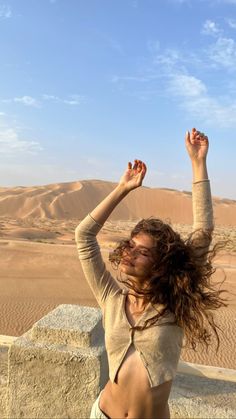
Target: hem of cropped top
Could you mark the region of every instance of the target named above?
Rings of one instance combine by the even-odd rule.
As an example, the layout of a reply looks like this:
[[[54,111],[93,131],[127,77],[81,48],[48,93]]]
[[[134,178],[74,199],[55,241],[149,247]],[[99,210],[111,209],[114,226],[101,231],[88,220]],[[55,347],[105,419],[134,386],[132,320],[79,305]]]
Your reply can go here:
[[[144,361],[143,356],[141,353],[141,357],[142,361],[147,373],[148,381],[151,389],[152,388],[157,387],[162,384],[169,381],[174,380],[177,374],[177,368],[171,371],[167,369],[166,369],[165,373],[162,373],[162,375],[160,379],[158,380],[153,380],[150,372],[147,366]],[[111,382],[116,384],[116,380],[118,372],[121,367],[123,360],[129,348],[129,346],[123,355],[121,363],[117,368],[114,374],[109,374],[109,378]]]

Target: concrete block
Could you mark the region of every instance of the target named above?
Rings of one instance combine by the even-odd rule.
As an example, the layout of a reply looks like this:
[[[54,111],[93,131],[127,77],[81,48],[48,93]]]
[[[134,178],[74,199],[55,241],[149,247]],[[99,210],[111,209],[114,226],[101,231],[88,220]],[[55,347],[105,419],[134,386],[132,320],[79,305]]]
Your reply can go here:
[[[102,315],[100,309],[75,305],[61,305],[37,322],[32,329],[14,341],[9,350],[8,391],[8,404],[7,415],[8,419],[31,418],[51,418],[69,419],[88,418],[92,404],[100,391],[105,385],[108,379],[108,368],[107,357],[104,344],[104,331],[102,327]]]

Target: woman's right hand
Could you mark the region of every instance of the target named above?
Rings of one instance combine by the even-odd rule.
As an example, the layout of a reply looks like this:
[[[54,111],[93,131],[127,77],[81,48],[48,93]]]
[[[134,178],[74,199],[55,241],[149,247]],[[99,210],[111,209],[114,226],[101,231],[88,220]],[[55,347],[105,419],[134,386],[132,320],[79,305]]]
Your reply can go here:
[[[128,192],[142,185],[143,180],[146,174],[147,170],[145,163],[140,160],[134,160],[133,166],[131,162],[128,163],[128,167],[125,172],[121,178],[119,182],[119,186],[122,186]]]
[[[193,163],[196,162],[196,163],[204,161],[206,161],[209,145],[208,137],[203,133],[193,128],[190,133],[189,131],[186,132],[185,141],[187,150],[190,158]]]
[[[118,184],[112,192],[99,203],[96,207],[90,214],[93,219],[99,224],[103,225],[112,212],[116,207],[130,191],[140,186],[145,176],[147,169],[145,163],[139,160],[135,160],[133,165],[129,161],[127,170],[125,171]]]

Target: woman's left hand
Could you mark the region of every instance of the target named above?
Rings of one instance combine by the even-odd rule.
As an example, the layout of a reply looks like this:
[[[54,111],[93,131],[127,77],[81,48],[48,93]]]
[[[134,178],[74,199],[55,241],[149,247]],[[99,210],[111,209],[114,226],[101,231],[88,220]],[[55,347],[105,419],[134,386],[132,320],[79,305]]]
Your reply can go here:
[[[143,180],[146,174],[147,168],[144,162],[140,160],[134,160],[133,166],[131,162],[128,163],[128,166],[125,172],[121,178],[119,184],[120,185],[125,188],[128,192],[142,185]]]
[[[191,160],[197,162],[199,162],[205,160],[207,156],[209,145],[208,137],[203,133],[193,128],[190,133],[189,131],[186,132],[185,141],[186,147]]]

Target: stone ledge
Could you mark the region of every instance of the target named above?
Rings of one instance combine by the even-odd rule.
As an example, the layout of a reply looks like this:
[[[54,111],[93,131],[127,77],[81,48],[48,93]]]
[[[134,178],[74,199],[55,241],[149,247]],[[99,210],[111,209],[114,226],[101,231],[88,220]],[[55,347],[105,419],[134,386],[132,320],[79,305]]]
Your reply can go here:
[[[219,418],[236,419],[236,388],[235,383],[216,379],[216,380],[204,377],[178,373],[173,383],[170,396],[170,406],[171,418],[175,419],[192,418],[206,419]]]
[[[0,335],[0,347],[6,346],[9,347],[17,338],[18,337],[5,335]]]
[[[101,310],[91,307],[87,307],[76,305],[63,304],[59,306],[35,323],[30,332],[31,340],[41,342],[52,344],[56,344],[69,345],[74,347],[89,348],[100,345],[101,338],[102,316]]]
[[[178,368],[178,373],[188,374],[189,375],[203,377],[212,379],[216,380],[220,380],[234,382],[236,383],[236,370],[234,369],[230,369],[221,367],[211,366],[199,364],[190,363],[190,362],[179,361]]]

